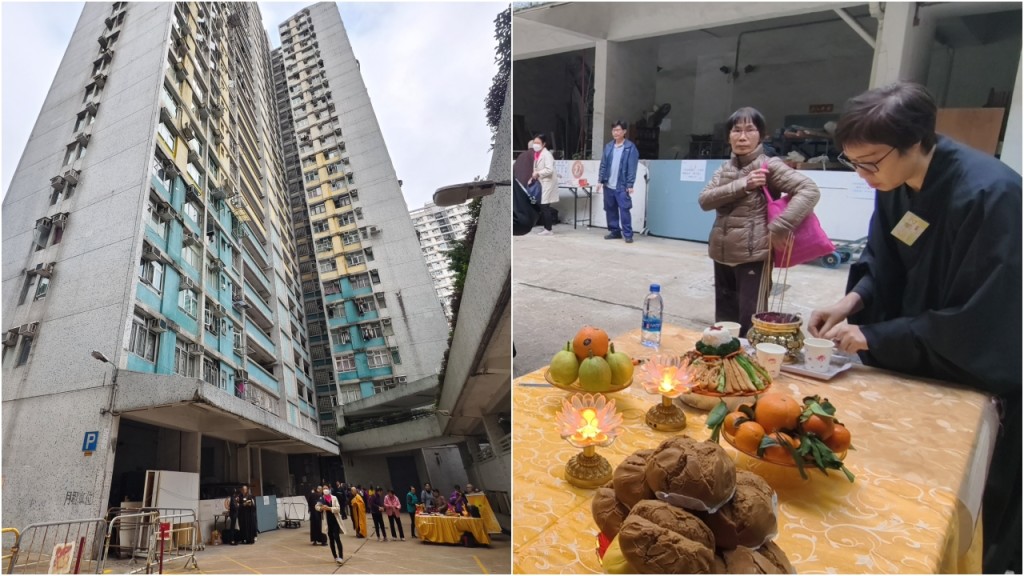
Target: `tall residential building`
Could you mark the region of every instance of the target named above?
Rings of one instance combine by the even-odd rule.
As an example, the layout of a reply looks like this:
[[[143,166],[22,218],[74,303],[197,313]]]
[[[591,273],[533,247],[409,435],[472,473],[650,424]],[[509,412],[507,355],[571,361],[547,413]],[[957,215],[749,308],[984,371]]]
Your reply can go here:
[[[280,111],[288,130],[285,146],[297,146],[297,153],[287,152],[287,168],[294,208],[303,206],[296,196],[304,196],[305,211],[294,214],[297,226],[308,222],[309,229],[300,231],[304,306],[310,315],[310,337],[321,430],[334,432],[335,413],[340,421],[343,413],[331,407],[354,402],[421,379],[436,379],[447,343],[448,329],[445,316],[423,258],[402,192],[336,4],[320,3],[304,9],[279,26],[281,40],[278,91],[287,90],[287,102]],[[334,387],[326,370],[333,370]]]
[[[142,497],[146,469],[197,473],[199,483],[249,482],[258,494],[295,494],[304,477],[320,478],[316,455],[338,455],[337,441],[319,435],[302,286],[281,148],[269,43],[256,5],[247,3],[86,3],[3,203],[3,508],[5,525],[101,515],[108,507]],[[381,154],[375,141],[352,119],[352,166],[364,182],[364,221],[379,227],[369,243],[377,250],[375,274],[338,288],[368,294],[385,286],[396,333],[409,340],[408,317],[440,316],[413,286],[394,281],[405,252],[419,253],[384,241],[413,233],[391,222],[373,195],[385,196],[372,157]],[[402,366],[433,366],[436,354],[405,352]],[[331,88],[347,99],[345,81]],[[429,339],[434,333],[423,329],[411,337]],[[399,351],[384,354],[390,368]]]
[[[424,207],[411,211],[410,215],[413,221],[423,254],[448,321],[451,322],[453,313],[451,303],[454,291],[455,273],[449,269],[447,251],[453,247],[454,242],[464,238],[471,218],[468,204],[445,207],[436,206],[432,203],[427,203]]]

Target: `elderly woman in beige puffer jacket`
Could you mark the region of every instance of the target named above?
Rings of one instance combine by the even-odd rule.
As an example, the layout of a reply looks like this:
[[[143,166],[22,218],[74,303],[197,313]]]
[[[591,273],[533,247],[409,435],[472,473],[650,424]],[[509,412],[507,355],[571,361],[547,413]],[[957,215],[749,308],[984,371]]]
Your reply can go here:
[[[716,291],[715,321],[740,322],[742,335],[746,335],[752,324],[751,318],[754,313],[766,308],[772,267],[770,260],[772,245],[783,246],[789,234],[812,212],[820,197],[820,191],[810,179],[789,167],[779,159],[766,157],[760,144],[766,135],[766,125],[763,116],[755,109],[747,107],[736,110],[727,122],[732,153],[731,159],[720,167],[699,197],[699,204],[704,211],[717,210],[716,219],[709,238],[709,256],[713,259]],[[791,199],[786,210],[771,223],[767,223],[767,200],[762,190],[766,184],[774,199],[786,193]]]

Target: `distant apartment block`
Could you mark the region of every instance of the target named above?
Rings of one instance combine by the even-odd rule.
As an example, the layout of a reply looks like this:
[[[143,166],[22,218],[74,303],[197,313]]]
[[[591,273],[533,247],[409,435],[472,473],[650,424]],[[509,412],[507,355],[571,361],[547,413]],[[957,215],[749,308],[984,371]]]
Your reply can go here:
[[[468,204],[445,207],[436,206],[432,203],[427,203],[424,207],[414,210],[410,213],[428,268],[449,323],[452,319],[453,312],[451,308],[454,286],[455,275],[449,268],[447,251],[452,248],[455,242],[464,238],[471,218]]]

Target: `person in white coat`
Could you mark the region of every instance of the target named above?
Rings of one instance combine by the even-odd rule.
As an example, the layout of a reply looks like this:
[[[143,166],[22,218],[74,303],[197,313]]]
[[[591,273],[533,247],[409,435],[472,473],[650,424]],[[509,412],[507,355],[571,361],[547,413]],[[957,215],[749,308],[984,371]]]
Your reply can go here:
[[[341,515],[341,500],[339,496],[331,495],[330,485],[325,485],[321,496],[314,508],[321,513],[323,532],[327,533],[332,554],[335,558],[336,563],[342,564],[344,560],[342,545],[340,535],[345,533]]]
[[[547,147],[547,139],[544,134],[538,133],[531,144],[534,154],[534,165],[531,183],[535,180],[539,181],[542,187],[541,210],[541,218],[544,230],[537,235],[544,236],[553,235],[552,228],[555,217],[555,212],[552,205],[558,202],[557,176],[555,172],[554,157]]]

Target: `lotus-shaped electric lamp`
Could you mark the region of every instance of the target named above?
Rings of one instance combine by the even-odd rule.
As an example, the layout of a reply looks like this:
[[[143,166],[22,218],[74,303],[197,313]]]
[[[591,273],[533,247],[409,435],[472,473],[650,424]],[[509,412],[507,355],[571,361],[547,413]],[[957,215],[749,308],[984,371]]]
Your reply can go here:
[[[603,395],[577,394],[563,401],[562,409],[556,418],[560,436],[574,446],[583,450],[571,458],[565,467],[566,479],[572,485],[583,488],[596,488],[605,484],[611,479],[612,469],[607,460],[596,453],[596,446],[609,446],[619,434],[622,423],[622,415],[616,411],[615,401],[606,399]]]
[[[686,417],[682,409],[674,403],[673,399],[692,390],[693,380],[688,370],[689,365],[678,357],[660,355],[649,358],[641,367],[641,379],[643,387],[648,393],[661,395],[661,402],[652,407],[646,415],[645,422],[654,429],[672,432],[682,430],[686,425]]]

